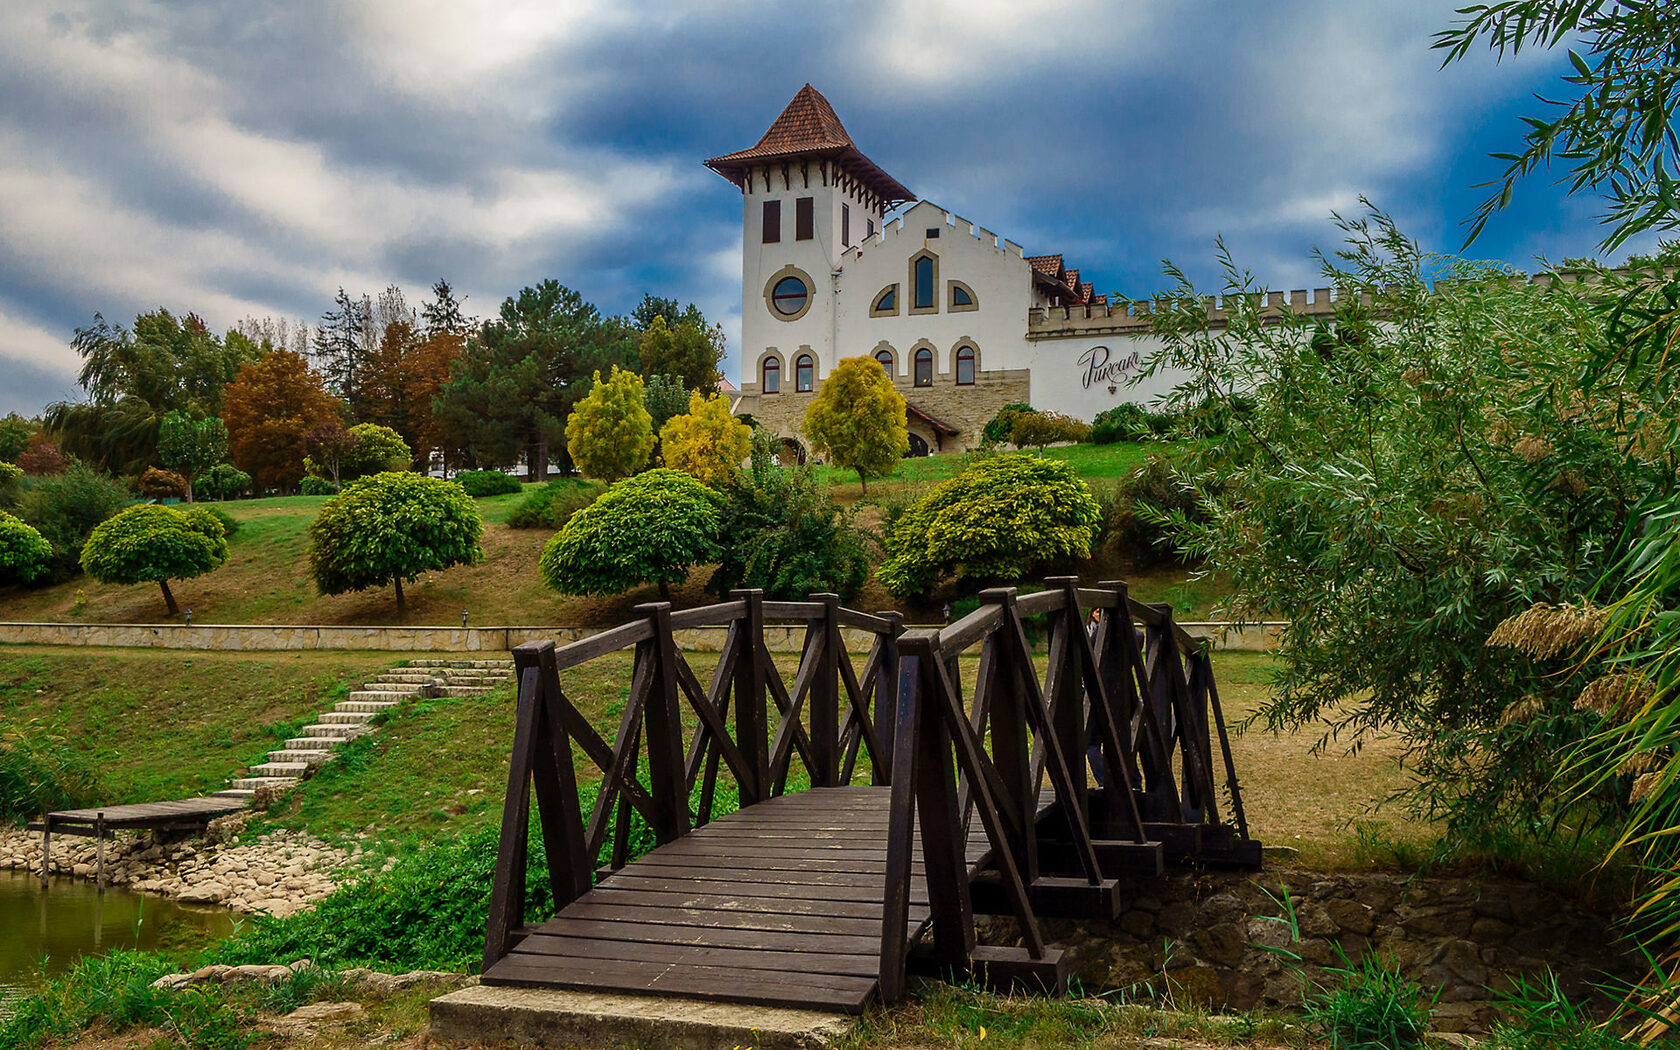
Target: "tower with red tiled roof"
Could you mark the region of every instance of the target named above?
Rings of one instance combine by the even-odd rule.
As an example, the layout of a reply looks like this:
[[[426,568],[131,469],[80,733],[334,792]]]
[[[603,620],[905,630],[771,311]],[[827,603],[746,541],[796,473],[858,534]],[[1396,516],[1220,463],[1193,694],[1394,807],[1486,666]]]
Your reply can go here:
[[[808,83],[800,89],[754,146],[706,160],[707,166],[736,185],[743,195],[743,267],[742,340],[745,347],[776,348],[789,373],[772,377],[791,391],[815,389],[832,361],[835,279],[844,251],[878,231],[889,208],[914,196],[857,148],[828,100]]]

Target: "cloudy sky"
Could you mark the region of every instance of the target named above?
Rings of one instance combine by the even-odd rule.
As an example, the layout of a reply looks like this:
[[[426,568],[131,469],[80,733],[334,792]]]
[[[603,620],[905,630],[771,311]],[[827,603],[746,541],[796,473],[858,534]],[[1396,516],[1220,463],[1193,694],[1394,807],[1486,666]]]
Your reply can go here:
[[[806,80],[827,95],[862,150],[915,192],[1039,252],[1062,251],[1100,291],[1140,297],[1162,286],[1160,260],[1170,257],[1199,281],[1216,281],[1210,241],[1223,234],[1240,261],[1273,289],[1313,285],[1312,249],[1336,241],[1329,214],[1370,196],[1428,248],[1452,251],[1497,164],[1486,153],[1514,147],[1534,93],[1554,87],[1565,57],[1542,53],[1499,65],[1486,53],[1442,72],[1427,44],[1458,2],[1087,3],[1016,0],[866,0],[854,3],[420,0],[8,0],[0,23],[0,413],[76,396],[70,332],[97,312],[124,322],[143,310],[195,311],[220,330],[249,315],[315,320],[341,284],[356,294],[399,283],[417,303],[438,276],[448,276],[480,316],[522,286],[553,276],[611,312],[628,312],[646,290],[697,303],[730,332],[732,377],[739,320],[740,195],[699,161],[752,144]],[[1591,254],[1599,202],[1567,198],[1544,176],[1524,184],[1515,207],[1494,220],[1470,254],[1532,267],[1534,257]]]

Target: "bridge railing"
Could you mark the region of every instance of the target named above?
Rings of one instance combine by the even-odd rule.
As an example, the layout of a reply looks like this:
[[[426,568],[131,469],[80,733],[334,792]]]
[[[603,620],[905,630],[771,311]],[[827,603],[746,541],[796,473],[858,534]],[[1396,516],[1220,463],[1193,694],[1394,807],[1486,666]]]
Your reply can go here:
[[[638,619],[566,646],[531,641],[512,650],[519,689],[514,741],[483,962],[488,966],[506,954],[520,938],[533,785],[553,898],[558,909],[590,889],[603,855],[610,870],[630,861],[631,829],[639,818],[659,845],[676,840],[714,817],[721,778],[733,782],[741,808],[785,793],[797,768],[811,787],[841,786],[863,777],[877,785],[886,783],[887,765],[876,725],[878,708],[890,707],[902,621],[898,613],[867,614],[840,606],[837,594],[814,594],[805,602],[766,601],[758,590],[741,590],[722,603],[676,612],[665,602],[637,606]],[[611,744],[565,694],[559,672],[628,648],[635,649],[630,688]],[[728,627],[717,661],[703,683],[679,645],[680,631],[703,627]],[[804,624],[806,639],[792,680],[786,679],[763,641],[766,624]],[[590,811],[584,813],[573,755],[574,745],[602,774]],[[861,670],[853,665],[851,650],[867,639],[867,652]]]
[[[1046,948],[1037,913],[1112,916],[1118,909],[1118,873],[1158,873],[1165,855],[1257,866],[1259,844],[1250,840],[1207,644],[1176,627],[1170,606],[1136,603],[1118,580],[1087,589],[1067,577],[1046,580],[1047,590],[1022,597],[1013,587],[983,591],[980,609],[939,631],[913,629],[899,638],[900,658],[895,710],[876,726],[890,741],[892,795],[880,975],[883,998],[901,995],[910,962],[909,913],[915,835],[918,829],[931,916],[931,944],[919,960],[938,969],[972,971],[977,964],[1049,985],[1061,983],[1060,953]],[[972,915],[978,907],[1013,914],[1020,928],[1022,949],[977,949]],[[1234,828],[1220,821],[1210,727],[1216,727]],[[1041,676],[1024,626],[1031,617],[1044,618],[1049,652]],[[959,659],[978,648],[973,694],[964,702]],[[977,818],[990,851],[973,865],[967,850]]]
[[[519,699],[484,957],[487,969],[520,941],[533,796],[556,909],[588,892],[601,868],[616,870],[630,861],[632,825],[642,822],[658,844],[673,842],[717,815],[720,786],[731,781],[742,809],[801,786],[834,787],[861,782],[891,788],[880,977],[884,997],[900,995],[911,962],[909,908],[918,840],[931,915],[931,943],[916,962],[971,970],[978,960],[1042,980],[1059,965],[1039,930],[1039,914],[1110,916],[1118,910],[1118,875],[1159,874],[1165,858],[1258,865],[1258,843],[1250,840],[1207,644],[1176,626],[1170,607],[1137,603],[1120,581],[1082,589],[1072,577],[1047,580],[1048,589],[1027,596],[1007,587],[982,592],[980,609],[941,630],[905,630],[898,613],[867,614],[842,607],[836,595],[818,594],[803,602],[766,601],[758,591],[737,591],[724,603],[676,612],[665,602],[637,606],[638,619],[564,647],[537,641],[513,649]],[[566,695],[561,672],[626,648],[635,651],[627,697],[610,743]],[[1021,952],[975,947],[974,912],[1013,913],[1022,930]],[[766,624],[804,624],[804,647],[789,679],[764,645]],[[681,648],[681,631],[726,626],[726,640],[703,680]],[[592,801],[574,763],[574,749],[601,772]],[[1041,618],[1048,644],[1042,674],[1026,631]],[[1216,731],[1231,823],[1221,817],[1213,737]],[[960,659],[972,651],[976,684],[965,700]],[[970,858],[969,842],[984,843],[984,856]]]

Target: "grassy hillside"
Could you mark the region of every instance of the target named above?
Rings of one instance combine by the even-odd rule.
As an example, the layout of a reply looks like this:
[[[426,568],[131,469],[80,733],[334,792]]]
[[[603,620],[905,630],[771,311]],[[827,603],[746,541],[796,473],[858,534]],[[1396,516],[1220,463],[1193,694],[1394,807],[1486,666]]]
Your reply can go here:
[[[214,573],[171,585],[182,607],[191,609],[196,623],[379,624],[398,622],[391,590],[373,590],[330,597],[318,595],[308,575],[307,530],[327,498],[299,496],[219,503],[241,525],[230,541],[230,561]],[[430,574],[405,589],[408,607],[405,624],[458,625],[464,609],[473,625],[585,625],[617,622],[628,617],[634,604],[659,598],[652,585],[612,598],[569,598],[545,589],[537,575],[538,558],[549,531],[509,529],[506,519],[522,496],[513,494],[477,500],[485,521],[483,563]],[[114,586],[83,577],[44,589],[0,588],[0,621],[158,622],[165,618],[163,602],[155,585]],[[949,454],[905,461],[897,475],[873,484],[864,503],[856,479],[829,470],[837,500],[859,504],[859,521],[878,527],[888,505],[910,501],[931,485],[961,469],[963,456]],[[1141,462],[1152,446],[1120,444],[1047,449],[1045,455],[1070,461],[1100,492]],[[1134,574],[1134,593],[1149,601],[1170,601],[1185,615],[1204,613],[1224,592],[1207,581],[1193,581],[1181,570]],[[914,620],[926,621],[938,608],[903,607],[872,581],[852,604],[862,609],[902,608]],[[673,592],[679,605],[699,605],[711,600],[704,589],[711,567],[702,567]],[[1091,566],[1090,576],[1108,576],[1114,570]]]
[[[111,804],[162,800],[219,790],[236,771],[261,760],[298,727],[345,696],[352,686],[400,661],[398,654],[343,652],[253,653],[198,653],[161,650],[84,650],[27,646],[0,646],[0,724],[34,738],[53,735],[86,761],[98,789],[98,801]]]

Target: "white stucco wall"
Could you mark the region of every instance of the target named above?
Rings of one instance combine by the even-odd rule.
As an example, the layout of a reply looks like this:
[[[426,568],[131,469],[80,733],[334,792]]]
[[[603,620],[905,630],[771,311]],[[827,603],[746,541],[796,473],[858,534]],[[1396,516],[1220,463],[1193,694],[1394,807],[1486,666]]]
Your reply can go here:
[[[910,378],[915,347],[926,345],[935,350],[935,385],[955,383],[954,360],[957,347],[965,342],[975,346],[980,371],[1023,367],[1030,349],[1025,338],[1027,313],[1031,302],[1031,272],[1019,248],[927,201],[917,203],[873,238],[857,246],[842,256],[834,362],[844,356],[873,355],[883,342],[895,352],[899,377]],[[938,258],[935,313],[912,313],[914,289],[910,261],[925,250]],[[870,311],[882,288],[898,283],[898,313],[894,316],[870,317]],[[951,312],[949,284],[957,280],[971,290],[978,309]],[[928,229],[939,229],[938,238],[928,238]]]

